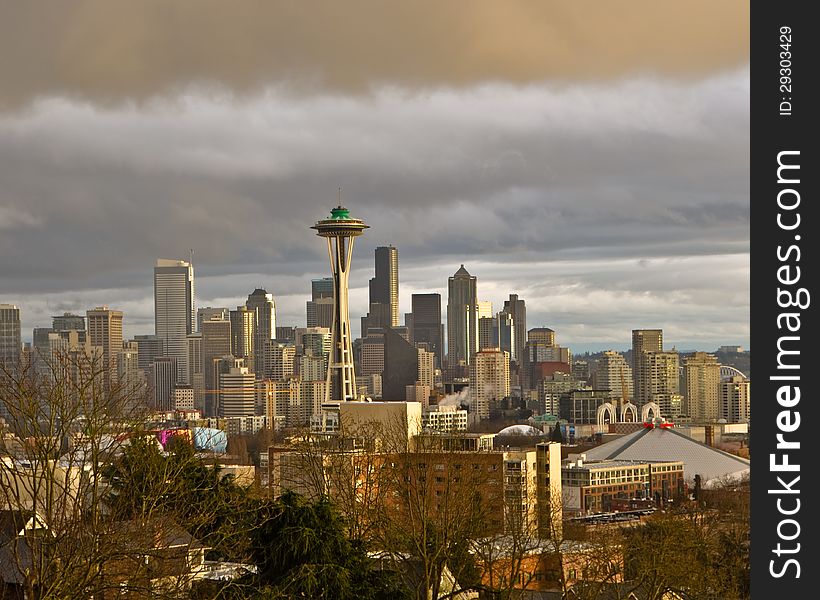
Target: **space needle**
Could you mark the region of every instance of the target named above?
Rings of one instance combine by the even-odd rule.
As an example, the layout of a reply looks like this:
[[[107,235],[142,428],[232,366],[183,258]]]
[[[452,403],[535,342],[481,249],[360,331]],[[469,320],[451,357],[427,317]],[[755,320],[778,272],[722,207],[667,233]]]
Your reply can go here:
[[[317,230],[317,235],[326,238],[333,279],[334,301],[333,322],[331,332],[331,352],[329,357],[325,402],[336,401],[352,401],[358,398],[356,388],[348,305],[348,282],[354,241],[368,226],[362,220],[351,217],[349,209],[341,206],[331,209],[331,214],[329,218],[319,221],[311,228]]]

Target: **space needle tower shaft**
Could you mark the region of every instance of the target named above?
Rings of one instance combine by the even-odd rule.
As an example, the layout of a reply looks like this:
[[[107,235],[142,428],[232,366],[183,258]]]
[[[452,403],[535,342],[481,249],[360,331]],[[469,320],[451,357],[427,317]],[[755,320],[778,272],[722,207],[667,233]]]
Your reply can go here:
[[[357,399],[348,303],[348,282],[354,241],[368,226],[362,220],[351,217],[349,209],[338,206],[331,211],[331,217],[318,222],[311,228],[317,230],[317,235],[326,238],[333,282],[334,306],[331,334],[331,351],[328,364],[325,402],[334,401],[351,401]]]

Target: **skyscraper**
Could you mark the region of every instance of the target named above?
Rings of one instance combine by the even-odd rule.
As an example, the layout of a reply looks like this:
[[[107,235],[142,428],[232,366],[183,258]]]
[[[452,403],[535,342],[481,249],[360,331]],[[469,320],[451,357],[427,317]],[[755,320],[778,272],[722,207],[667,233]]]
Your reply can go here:
[[[76,315],[69,313],[65,313],[62,315],[52,317],[52,329],[55,331],[65,331],[74,330],[78,331],[86,329],[85,324],[85,318],[80,315]]]
[[[644,371],[645,366],[642,362],[642,354],[645,352],[662,352],[663,348],[663,335],[661,329],[637,329],[632,331],[632,354],[635,400],[635,404],[642,405],[649,401],[649,393],[645,386],[647,375]]]
[[[448,288],[447,325],[448,367],[452,369],[461,363],[469,365],[473,355],[478,349],[478,337],[476,277],[469,274],[462,264],[459,270],[449,279]]]
[[[196,314],[194,302],[194,271],[191,263],[181,260],[157,259],[154,271],[155,334],[162,339],[164,356],[177,358],[177,376],[181,383],[187,383],[188,373],[187,335],[194,332]]]
[[[399,325],[399,315],[398,292],[399,283],[398,266],[398,249],[392,246],[385,247],[377,247],[375,251],[375,277],[370,280],[370,304],[377,303],[387,306],[388,322],[381,324],[386,326],[395,327]]]
[[[369,286],[369,310],[367,316],[361,319],[361,336],[366,338],[368,329],[376,329],[384,327],[395,327],[399,325],[398,291],[398,253],[396,247],[376,247],[375,254],[375,277],[370,279]]]
[[[244,365],[250,373],[256,374],[255,352],[256,330],[256,312],[244,306],[238,306],[236,310],[230,310],[231,334],[231,353],[234,357],[244,359]]]
[[[490,401],[502,399],[510,394],[509,361],[509,356],[506,352],[496,349],[479,351],[474,355],[475,360],[470,364],[470,388],[471,412],[475,412],[480,419],[488,419],[490,414],[489,409]]]
[[[354,240],[368,227],[362,220],[352,218],[348,209],[340,206],[332,209],[330,218],[317,222],[312,228],[317,230],[317,235],[326,238],[334,285],[334,313],[331,352],[328,370],[328,382],[325,400],[351,401],[357,398],[348,305],[348,283]]]
[[[634,396],[633,375],[632,370],[621,353],[610,350],[604,352],[598,363],[595,375],[595,389],[602,390],[609,390],[608,398],[631,400]]]
[[[205,390],[204,397],[204,411],[207,416],[217,416],[218,402],[217,390],[218,382],[218,374],[215,369],[214,362],[230,355],[231,347],[231,332],[230,321],[218,319],[203,321],[201,331],[202,336],[201,343],[201,354],[203,365],[203,378]]]
[[[435,355],[436,368],[441,368],[443,361],[443,328],[441,314],[441,295],[436,293],[428,294],[412,294],[412,327],[411,338],[415,344],[424,346]]]
[[[515,331],[515,347],[511,354],[511,360],[520,361],[523,354],[523,349],[527,340],[526,335],[527,329],[526,308],[525,301],[519,298],[517,294],[510,294],[509,299],[504,302],[503,312],[511,316]]]
[[[0,371],[4,368],[9,370],[17,365],[20,360],[22,346],[21,339],[21,331],[20,312],[17,306],[9,304],[0,304]]]
[[[685,403],[684,410],[695,422],[714,422],[721,418],[720,391],[720,366],[716,356],[703,352],[697,352],[685,358],[683,371],[685,384]]]
[[[255,340],[254,351],[254,360],[255,364],[260,364],[263,359],[262,355],[265,344],[276,337],[276,323],[275,304],[272,294],[267,293],[266,289],[256,288],[248,297],[246,304],[247,309],[254,313]]]
[[[333,278],[322,278],[311,280],[311,289],[312,295],[311,300],[307,302],[306,307],[307,327],[327,327],[329,330],[332,326],[333,314]]]
[[[117,373],[116,359],[123,346],[123,315],[122,311],[110,310],[106,305],[87,311],[87,332],[89,345],[102,347],[104,368],[109,370],[109,376],[105,379],[109,383],[115,381]]]

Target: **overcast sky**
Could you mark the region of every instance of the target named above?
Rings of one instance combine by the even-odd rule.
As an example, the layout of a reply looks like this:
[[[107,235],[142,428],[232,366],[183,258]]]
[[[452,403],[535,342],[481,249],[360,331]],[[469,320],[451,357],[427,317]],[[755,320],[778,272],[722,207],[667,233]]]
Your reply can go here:
[[[739,1],[455,2],[260,2],[87,0],[69,3],[0,1],[0,301],[20,306],[25,340],[54,314],[105,304],[125,312],[125,336],[153,332],[152,266],[156,258],[186,258],[193,248],[198,306],[238,306],[256,286],[276,296],[278,324],[303,325],[311,278],[329,275],[326,246],[308,227],[329,214],[341,186],[343,204],[372,227],[356,243],[351,281],[351,318],[355,332],[366,309],[374,247],[391,243],[399,248],[401,313],[409,312],[411,293],[440,292],[446,305],[447,278],[462,264],[478,279],[478,295],[499,311],[510,292],[527,301],[528,325],[555,328],[558,342],[577,350],[630,347],[632,328],[661,327],[669,347],[711,350],[722,344],[749,345],[749,95],[748,2]]]

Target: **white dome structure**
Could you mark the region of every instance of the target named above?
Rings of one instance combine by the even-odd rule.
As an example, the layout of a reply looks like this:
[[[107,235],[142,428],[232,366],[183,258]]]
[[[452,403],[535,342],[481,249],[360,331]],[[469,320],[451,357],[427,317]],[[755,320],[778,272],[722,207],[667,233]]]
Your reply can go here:
[[[540,436],[545,434],[542,431],[532,426],[523,424],[509,426],[503,429],[496,434],[498,436],[510,436],[514,435],[521,436]]]

